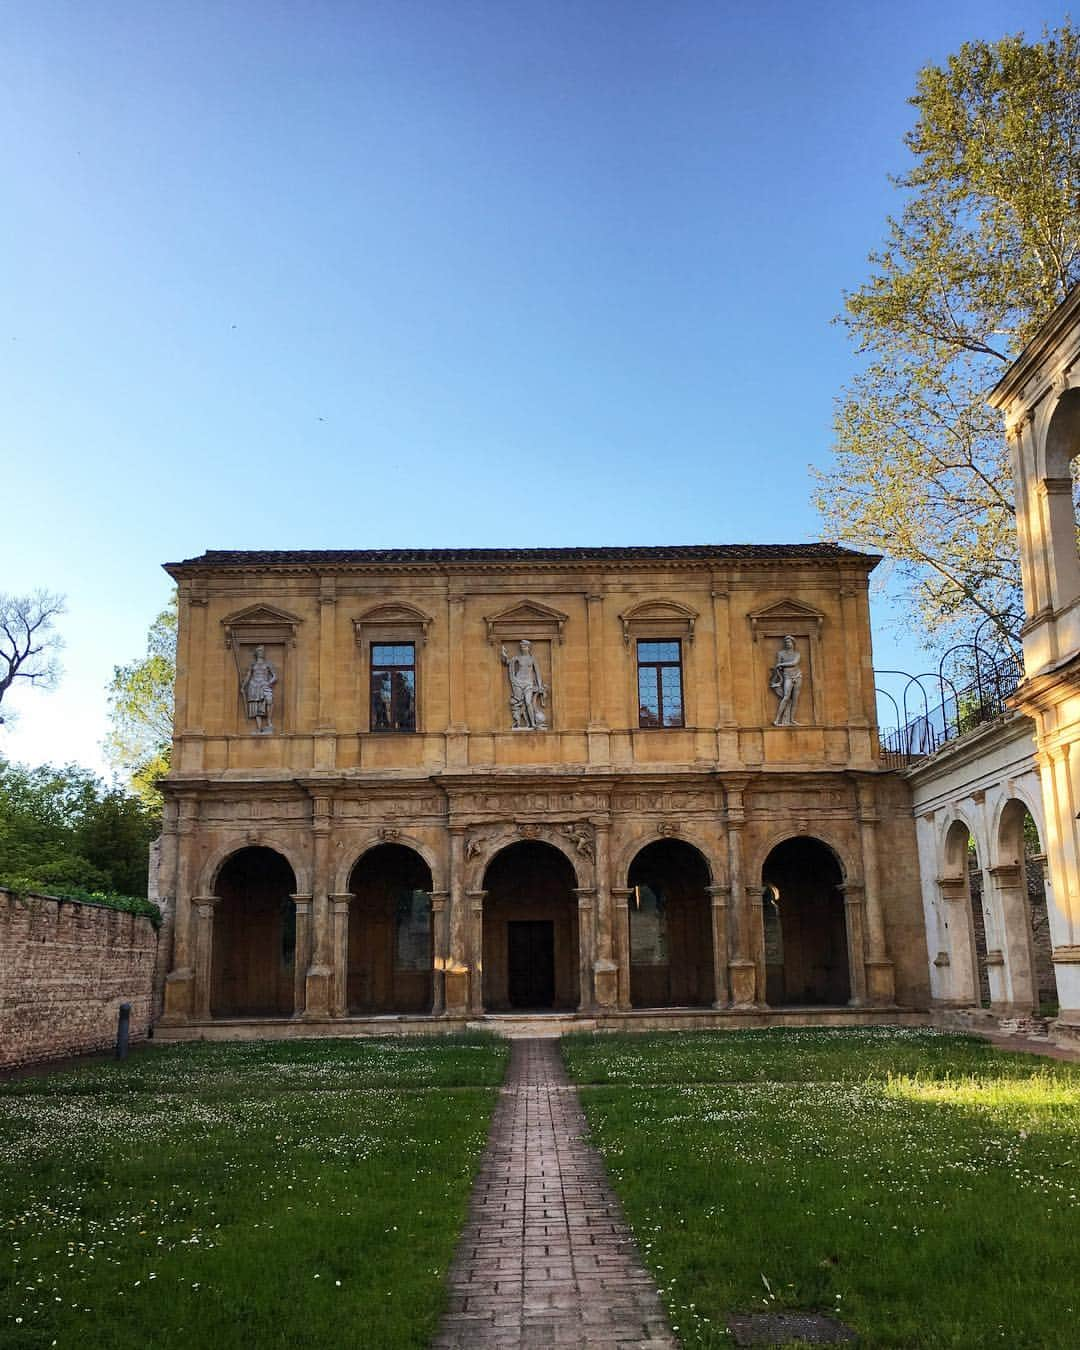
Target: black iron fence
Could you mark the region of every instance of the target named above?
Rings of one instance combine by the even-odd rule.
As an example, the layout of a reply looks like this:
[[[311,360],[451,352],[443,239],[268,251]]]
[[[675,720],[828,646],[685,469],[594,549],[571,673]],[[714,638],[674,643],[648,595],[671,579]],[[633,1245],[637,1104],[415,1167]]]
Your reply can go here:
[[[897,711],[898,725],[880,733],[881,758],[889,767],[904,767],[931,755],[944,744],[999,718],[1009,711],[1008,701],[1024,677],[1023,659],[1017,652],[993,662],[982,658],[977,651],[967,666],[967,682],[958,685],[939,672],[922,676],[908,676],[903,692],[903,719],[896,698],[881,688],[878,692],[890,700]],[[912,698],[921,710],[910,716],[908,705]],[[878,672],[898,675],[902,672]]]

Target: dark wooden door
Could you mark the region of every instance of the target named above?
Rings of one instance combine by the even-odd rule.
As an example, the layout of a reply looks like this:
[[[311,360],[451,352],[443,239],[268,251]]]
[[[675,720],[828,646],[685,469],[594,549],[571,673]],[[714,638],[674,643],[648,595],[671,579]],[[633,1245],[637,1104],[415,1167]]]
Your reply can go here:
[[[508,921],[508,994],[511,1007],[533,1009],[550,1008],[554,1005],[555,987],[554,922],[548,920]]]

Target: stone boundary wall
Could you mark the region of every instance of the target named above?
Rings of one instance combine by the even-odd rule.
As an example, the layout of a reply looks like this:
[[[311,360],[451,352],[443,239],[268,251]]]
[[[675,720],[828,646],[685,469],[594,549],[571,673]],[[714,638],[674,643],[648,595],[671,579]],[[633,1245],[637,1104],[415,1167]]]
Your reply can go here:
[[[33,894],[18,895],[0,887],[0,1069],[104,1049],[114,1045],[119,1003],[131,1002],[131,1041],[146,1039],[150,1025],[157,934],[149,918],[98,905]]]

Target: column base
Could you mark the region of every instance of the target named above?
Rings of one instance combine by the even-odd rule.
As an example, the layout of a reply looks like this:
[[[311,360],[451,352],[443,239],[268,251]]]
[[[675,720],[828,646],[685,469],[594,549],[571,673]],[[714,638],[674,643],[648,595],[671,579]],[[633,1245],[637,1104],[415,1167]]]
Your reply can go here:
[[[183,1024],[190,1020],[193,1008],[194,990],[194,974],[190,968],[173,970],[166,977],[164,995],[164,1011],[159,1023],[164,1026]]]
[[[893,961],[886,959],[880,960],[869,960],[865,962],[868,1002],[877,1005],[891,1005],[895,1003],[895,975]]]
[[[304,1021],[318,1021],[327,1020],[331,1014],[331,1003],[334,973],[330,967],[320,966],[312,966],[307,973],[305,988],[305,1008],[301,1016]]]
[[[616,1007],[618,992],[618,965],[613,961],[601,959],[594,964],[593,971],[596,1006],[603,1009],[610,1009]]]
[[[733,1008],[751,1008],[756,1006],[756,981],[757,967],[753,961],[732,961],[728,965]]]
[[[448,1016],[470,1016],[470,972],[468,967],[461,967],[447,969],[445,973],[445,1011]]]

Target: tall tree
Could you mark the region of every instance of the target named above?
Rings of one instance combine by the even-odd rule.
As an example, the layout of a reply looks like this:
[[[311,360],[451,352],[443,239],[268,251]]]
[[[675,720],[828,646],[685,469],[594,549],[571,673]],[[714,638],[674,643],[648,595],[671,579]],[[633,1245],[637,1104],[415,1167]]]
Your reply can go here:
[[[900,216],[888,220],[885,247],[870,256],[871,276],[846,298],[840,318],[867,364],[837,400],[835,462],[819,476],[816,505],[841,541],[880,550],[899,564],[915,602],[912,619],[933,643],[991,616],[1001,642],[1015,638],[1022,615],[1010,468],[1001,423],[984,398],[1037,326],[1080,278],[1080,37],[1068,22],[1031,44],[1021,34],[993,43],[967,43],[941,68],[929,66],[919,74],[913,99],[917,122],[904,139],[915,163],[895,184],[906,195]]]
[[[146,656],[129,664],[116,667],[108,689],[111,729],[106,739],[105,748],[111,762],[127,774],[133,791],[148,805],[160,809],[160,796],[156,784],[168,770],[171,745],[176,652],[177,606],[175,592],[170,604],[157,615],[148,632]]]
[[[0,704],[18,680],[25,680],[28,685],[46,689],[54,687],[59,677],[60,669],[56,653],[63,644],[60,636],[55,630],[55,621],[65,610],[64,597],[40,590],[28,595],[18,596],[0,593]],[[0,724],[6,719],[0,714]]]

